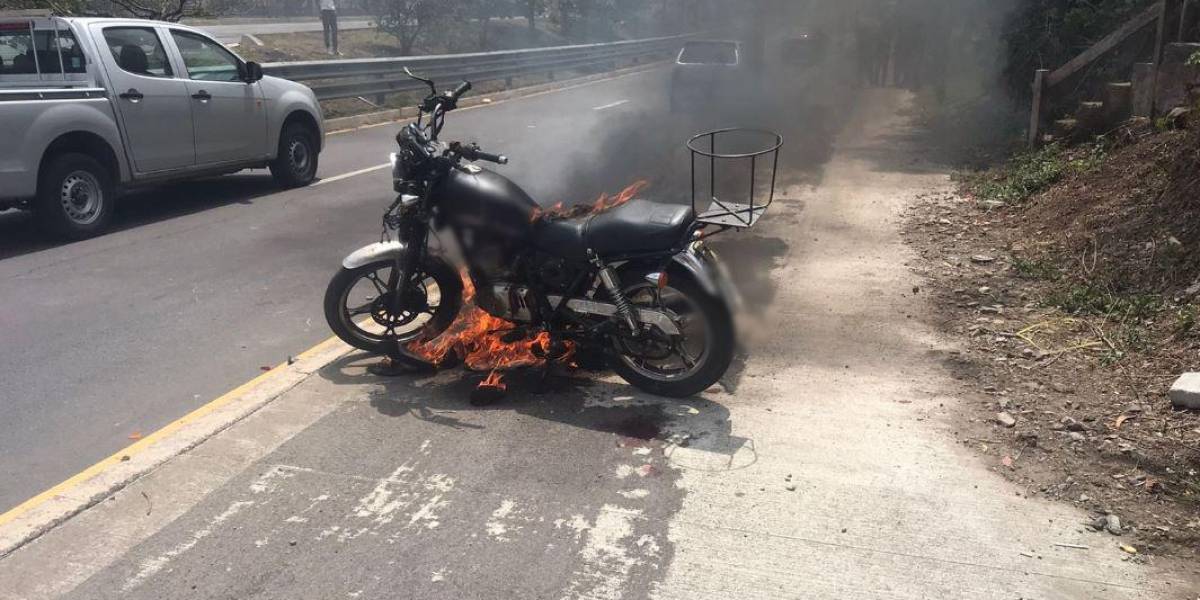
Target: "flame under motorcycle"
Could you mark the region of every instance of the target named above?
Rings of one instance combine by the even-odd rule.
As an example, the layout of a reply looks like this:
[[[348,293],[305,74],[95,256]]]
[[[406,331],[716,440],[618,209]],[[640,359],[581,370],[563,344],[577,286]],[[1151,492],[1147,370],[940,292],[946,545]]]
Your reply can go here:
[[[737,296],[716,256],[699,238],[704,224],[698,221],[693,207],[634,199],[602,213],[570,218],[542,215],[537,202],[507,178],[472,163],[482,161],[506,165],[507,157],[486,152],[473,144],[438,141],[445,119],[472,85],[466,81],[451,91],[438,92],[434,82],[408,74],[429,86],[430,94],[421,102],[418,121],[403,127],[396,138],[399,149],[391,157],[396,198],[384,215],[382,240],[347,255],[326,291],[324,310],[330,328],[346,343],[372,353],[395,356],[413,343],[433,339],[451,326],[463,305],[463,280],[455,266],[428,242],[452,234],[475,292],[474,303],[489,314],[514,324],[526,336],[548,334],[548,361],[569,345],[601,352],[613,370],[632,385],[654,394],[679,398],[696,394],[716,383],[730,367],[735,348],[733,306]]]

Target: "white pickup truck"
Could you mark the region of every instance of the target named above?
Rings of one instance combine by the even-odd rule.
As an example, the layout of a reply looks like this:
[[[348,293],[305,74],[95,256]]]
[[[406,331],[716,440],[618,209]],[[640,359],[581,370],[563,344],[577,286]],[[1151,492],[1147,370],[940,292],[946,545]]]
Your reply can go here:
[[[324,135],[321,109],[312,91],[302,84],[263,75],[260,65],[243,60],[200,30],[172,23],[125,19],[35,17],[0,17],[0,161],[0,209],[31,208],[40,226],[59,236],[76,239],[98,234],[110,221],[118,192],[137,186],[267,167],[283,187],[305,186],[314,180]]]

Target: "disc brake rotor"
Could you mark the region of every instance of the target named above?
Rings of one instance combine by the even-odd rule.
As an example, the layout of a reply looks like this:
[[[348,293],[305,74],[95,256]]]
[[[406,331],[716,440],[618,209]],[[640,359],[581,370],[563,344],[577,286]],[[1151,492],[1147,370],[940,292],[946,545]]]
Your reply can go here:
[[[380,325],[389,328],[401,327],[413,322],[421,314],[429,309],[426,289],[422,283],[408,288],[401,302],[399,314],[393,312],[393,292],[388,292],[378,297],[372,302],[371,315],[375,322]]]

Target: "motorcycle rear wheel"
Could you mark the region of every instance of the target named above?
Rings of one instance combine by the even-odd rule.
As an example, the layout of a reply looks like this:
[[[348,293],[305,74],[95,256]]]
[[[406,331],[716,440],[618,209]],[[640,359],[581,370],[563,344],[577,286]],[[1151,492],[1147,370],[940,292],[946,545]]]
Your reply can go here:
[[[325,294],[324,311],[328,325],[337,337],[353,347],[376,354],[387,355],[397,344],[401,346],[435,338],[446,330],[457,317],[462,305],[462,280],[453,267],[440,258],[432,257],[426,259],[404,289],[403,311],[393,315],[390,292],[386,288],[388,277],[396,263],[392,260],[380,261],[354,269],[342,268],[332,279]]]
[[[654,352],[643,352],[641,356],[631,350],[630,344],[636,342],[618,341],[609,365],[615,373],[635,387],[659,396],[682,398],[700,393],[717,383],[732,363],[735,349],[735,332],[731,310],[721,298],[708,292],[688,274],[672,271],[667,286],[656,294],[648,283],[637,283],[626,288],[625,292],[632,304],[640,308],[672,310],[684,318],[684,337],[677,347],[669,350],[664,347],[658,361],[644,358]],[[685,347],[690,336],[703,333],[703,347],[691,355],[692,350],[698,347],[692,339],[691,348]],[[680,368],[672,369],[670,362],[678,358]],[[693,364],[684,361],[681,353],[686,353]],[[644,345],[654,345],[654,340],[640,342]],[[684,306],[688,307],[689,315],[682,315]],[[646,298],[657,298],[648,303]],[[659,343],[666,342],[665,335]]]

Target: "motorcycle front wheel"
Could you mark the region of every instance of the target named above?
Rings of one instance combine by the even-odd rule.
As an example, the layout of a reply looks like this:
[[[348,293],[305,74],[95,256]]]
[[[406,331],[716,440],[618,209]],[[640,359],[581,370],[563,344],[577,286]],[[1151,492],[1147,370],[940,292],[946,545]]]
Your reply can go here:
[[[354,269],[342,268],[332,279],[325,294],[324,309],[327,322],[336,336],[353,347],[376,354],[387,354],[397,343],[402,346],[435,338],[447,329],[457,317],[462,305],[462,280],[452,266],[436,256],[424,261],[406,284],[398,282],[397,292],[403,296],[397,309],[389,283],[396,265],[394,260],[379,261]]]
[[[689,275],[673,271],[663,289],[643,280],[625,288],[626,298],[636,307],[667,312],[678,324],[682,335],[671,339],[656,328],[646,327],[638,339],[624,334],[615,340],[615,354],[610,361],[611,368],[627,382],[652,394],[669,397],[688,397],[702,392],[718,382],[728,369],[734,357],[735,333],[731,310],[721,298],[708,292]]]

